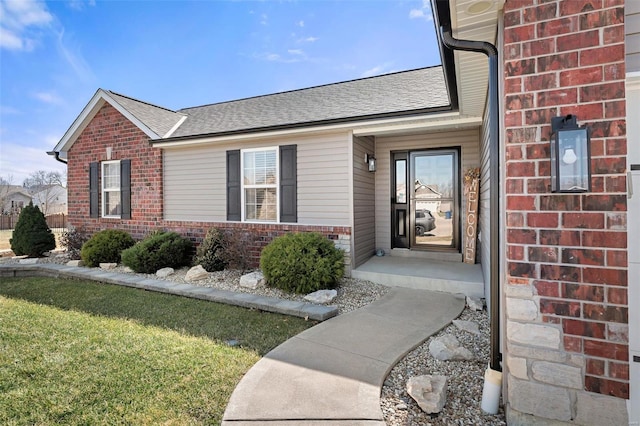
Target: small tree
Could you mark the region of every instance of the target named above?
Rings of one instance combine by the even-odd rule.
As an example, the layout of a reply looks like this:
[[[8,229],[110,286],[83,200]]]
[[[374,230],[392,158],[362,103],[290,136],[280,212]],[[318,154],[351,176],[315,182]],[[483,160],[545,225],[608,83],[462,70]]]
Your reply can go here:
[[[33,206],[33,203],[29,203],[21,212],[17,223],[13,232],[13,236],[10,240],[11,249],[17,255],[27,255],[30,257],[40,257],[45,251],[53,250],[56,246],[55,238],[47,224],[44,216],[37,206]]]

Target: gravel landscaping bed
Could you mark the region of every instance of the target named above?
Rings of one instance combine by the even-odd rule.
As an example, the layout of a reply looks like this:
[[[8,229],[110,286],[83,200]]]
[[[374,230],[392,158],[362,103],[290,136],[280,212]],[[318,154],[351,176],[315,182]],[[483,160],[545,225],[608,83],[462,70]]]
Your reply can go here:
[[[485,414],[480,407],[485,370],[489,359],[489,321],[486,311],[474,311],[466,308],[458,319],[476,322],[479,326],[480,336],[459,329],[452,323],[412,351],[394,367],[385,382],[381,394],[381,407],[386,423],[393,426],[426,425],[507,425],[502,407],[496,416]],[[432,415],[424,413],[406,391],[406,382],[411,376],[427,375],[448,375],[448,389],[446,403],[442,412]],[[388,292],[388,287],[367,281],[348,278],[343,278],[337,290],[338,296],[329,304],[338,306],[340,314],[346,313],[367,305],[380,298]],[[231,291],[256,294],[283,299],[303,301],[304,295],[289,294],[279,290],[264,286],[253,289],[244,288],[239,285],[241,272],[233,270],[209,273],[209,277],[189,284]],[[429,352],[428,346],[433,339],[444,334],[451,334],[457,337],[461,344],[474,354],[475,359],[471,361],[438,361]],[[68,257],[63,253],[55,253],[50,256],[39,259],[38,263],[66,263]],[[189,268],[182,268],[164,279],[187,284],[185,276]],[[161,279],[153,274],[137,274],[121,265],[111,271],[138,275],[142,278]],[[20,260],[9,257],[1,257],[0,263],[16,263]]]

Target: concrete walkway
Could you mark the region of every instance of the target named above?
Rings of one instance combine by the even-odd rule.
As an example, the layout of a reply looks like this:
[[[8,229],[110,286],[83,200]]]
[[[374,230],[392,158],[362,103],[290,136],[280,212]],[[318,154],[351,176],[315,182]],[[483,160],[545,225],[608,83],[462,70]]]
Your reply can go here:
[[[228,426],[257,425],[302,425],[381,426],[385,424],[379,402],[383,382],[394,365],[410,351],[432,335],[447,325],[461,313],[465,305],[464,297],[450,294],[403,288],[394,288],[382,299],[356,311],[333,318],[307,330],[277,347],[252,367],[243,378],[233,393],[223,418],[223,424]]]

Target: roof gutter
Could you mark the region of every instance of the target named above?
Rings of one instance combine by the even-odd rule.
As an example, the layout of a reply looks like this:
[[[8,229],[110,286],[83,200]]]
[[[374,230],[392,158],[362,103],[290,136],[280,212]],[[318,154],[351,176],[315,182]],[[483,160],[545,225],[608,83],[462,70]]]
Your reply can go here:
[[[451,105],[439,106],[441,107],[424,108],[413,110],[392,112],[352,117],[347,117],[314,121],[310,122],[293,123],[227,131],[183,136],[176,136],[164,138],[151,139],[149,143],[160,146],[174,142],[182,142],[203,139],[247,135],[262,132],[282,131],[300,129],[312,127],[357,123],[375,120],[399,118],[410,118],[420,116],[426,114],[433,114],[439,112],[452,112]]]
[[[54,156],[55,160],[56,160],[64,164],[67,164],[68,162],[64,160],[59,157],[60,153],[61,152],[53,151],[48,151],[47,154],[50,155]]]
[[[500,342],[500,283],[499,274],[500,270],[499,229],[499,189],[500,183],[499,150],[498,93],[498,49],[492,44],[484,41],[460,40],[453,37],[450,22],[449,1],[433,0],[434,6],[438,9],[437,3],[443,4],[445,10],[434,14],[439,19],[438,13],[445,12],[447,19],[437,22],[440,38],[443,45],[452,50],[458,50],[485,54],[489,61],[489,82],[488,87],[489,109],[489,118],[488,122],[489,130],[490,210],[490,294],[491,298],[490,311],[490,325],[491,329],[490,344],[490,368],[495,371],[502,371],[501,363]]]

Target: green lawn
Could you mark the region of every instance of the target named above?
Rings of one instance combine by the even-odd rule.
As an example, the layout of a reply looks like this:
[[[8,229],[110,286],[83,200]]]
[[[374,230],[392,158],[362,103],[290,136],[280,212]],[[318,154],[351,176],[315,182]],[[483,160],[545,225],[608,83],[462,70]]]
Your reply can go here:
[[[2,280],[0,284],[0,424],[214,424],[220,423],[229,396],[242,376],[267,350],[314,324],[299,319],[185,298],[92,282],[35,277]],[[241,342],[239,347],[229,347],[225,342],[233,339]]]

